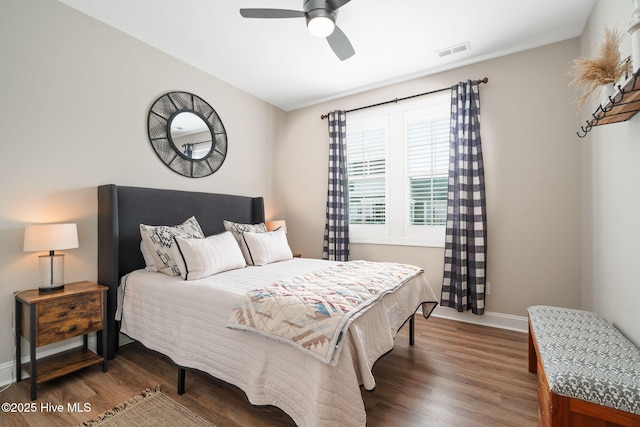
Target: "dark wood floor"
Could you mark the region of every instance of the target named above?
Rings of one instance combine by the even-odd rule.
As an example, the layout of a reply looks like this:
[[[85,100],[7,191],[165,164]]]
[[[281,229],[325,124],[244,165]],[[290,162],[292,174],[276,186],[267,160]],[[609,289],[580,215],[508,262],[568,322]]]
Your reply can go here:
[[[362,392],[367,412],[368,426],[503,426],[516,427],[536,426],[536,377],[527,371],[527,334],[457,322],[433,317],[427,320],[416,318],[416,344],[409,347],[407,325],[400,331],[393,351],[378,362],[374,369],[377,386],[374,392]],[[70,426],[94,417],[132,397],[145,389],[160,385],[164,393],[219,426],[293,426],[292,420],[276,407],[253,407],[239,389],[200,373],[187,372],[187,393],[181,396],[176,395],[177,368],[166,358],[136,343],[121,347],[118,357],[110,361],[108,373],[103,373],[98,365],[38,386],[37,412],[16,414],[0,412],[0,426]],[[29,380],[11,386],[0,395],[0,401],[12,403],[29,402]],[[91,410],[84,413],[66,411],[67,402],[89,403]],[[41,411],[40,404],[65,405],[63,413]]]

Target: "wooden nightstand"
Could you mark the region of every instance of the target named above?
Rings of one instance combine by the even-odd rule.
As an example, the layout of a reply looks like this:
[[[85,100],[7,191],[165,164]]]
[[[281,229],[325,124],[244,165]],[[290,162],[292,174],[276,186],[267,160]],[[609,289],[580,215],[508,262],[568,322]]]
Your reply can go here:
[[[22,378],[22,368],[31,375],[31,400],[37,399],[37,384],[41,383],[98,363],[103,362],[103,371],[107,372],[107,358],[88,350],[88,333],[98,332],[98,339],[102,339],[102,348],[107,349],[107,311],[105,306],[107,286],[85,281],[67,284],[63,291],[50,293],[39,293],[37,289],[23,291],[15,294],[16,358],[16,376],[18,383]],[[36,360],[36,348],[45,345],[75,337],[83,334],[83,346]],[[20,366],[21,356],[21,335],[30,341],[30,362]],[[23,310],[23,306],[27,306],[27,310]]]

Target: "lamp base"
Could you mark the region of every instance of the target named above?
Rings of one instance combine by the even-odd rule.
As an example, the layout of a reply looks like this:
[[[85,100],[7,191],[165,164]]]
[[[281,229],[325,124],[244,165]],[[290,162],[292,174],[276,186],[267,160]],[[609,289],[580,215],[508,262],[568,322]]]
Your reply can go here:
[[[54,254],[52,250],[48,256],[45,255],[39,256],[39,262],[41,277],[41,281],[42,285],[39,288],[39,293],[46,293],[62,291],[64,288],[64,254]]]
[[[54,292],[63,291],[64,289],[64,284],[59,284],[61,285],[55,285],[50,286],[48,285],[38,287],[39,293],[50,293]]]

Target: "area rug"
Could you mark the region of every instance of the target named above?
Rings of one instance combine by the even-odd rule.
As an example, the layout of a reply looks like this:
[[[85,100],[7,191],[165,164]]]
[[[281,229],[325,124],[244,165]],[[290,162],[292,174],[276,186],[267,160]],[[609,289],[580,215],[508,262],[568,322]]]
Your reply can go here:
[[[80,426],[91,427],[133,427],[166,426],[203,427],[214,427],[216,426],[161,392],[159,386],[147,390],[112,409],[91,420],[86,421]]]

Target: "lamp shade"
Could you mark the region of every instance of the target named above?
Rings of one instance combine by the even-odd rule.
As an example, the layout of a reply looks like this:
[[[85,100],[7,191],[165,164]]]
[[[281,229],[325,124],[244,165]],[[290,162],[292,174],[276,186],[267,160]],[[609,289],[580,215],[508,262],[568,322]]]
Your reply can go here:
[[[24,239],[23,250],[27,252],[38,251],[48,251],[49,255],[43,255],[39,256],[39,264],[41,276],[41,285],[39,288],[39,293],[60,291],[64,289],[64,254],[55,255],[55,250],[73,249],[79,247],[77,232],[77,227],[75,223],[66,223],[64,224],[43,224],[26,226]]]
[[[66,223],[64,224],[50,224],[30,225],[25,227],[24,244],[23,249],[25,252],[36,251],[49,251],[79,248],[77,232],[77,227],[75,223]]]
[[[286,220],[271,220],[273,221],[268,221],[265,223],[267,230],[272,231],[273,231],[281,227],[282,227],[285,233],[287,232],[286,224]]]

